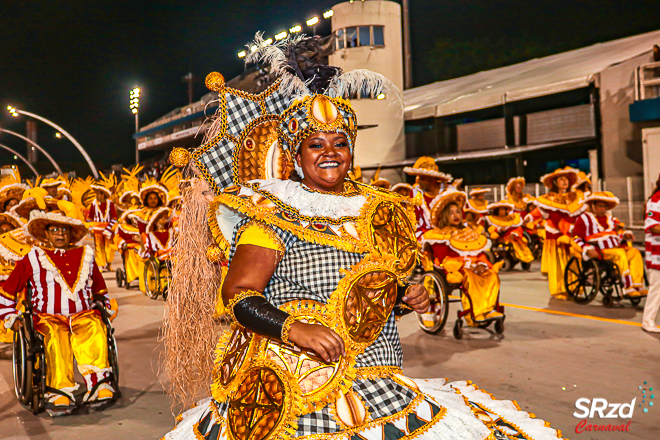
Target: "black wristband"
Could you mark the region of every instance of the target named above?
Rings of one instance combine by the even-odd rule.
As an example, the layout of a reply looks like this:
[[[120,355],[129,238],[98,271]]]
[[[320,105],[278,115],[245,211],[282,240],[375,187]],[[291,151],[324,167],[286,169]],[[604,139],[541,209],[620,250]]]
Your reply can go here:
[[[240,301],[233,306],[233,315],[238,323],[247,329],[259,334],[272,338],[280,340],[283,326],[289,315],[289,314],[279,309],[272,304],[265,298],[261,296],[250,296]]]

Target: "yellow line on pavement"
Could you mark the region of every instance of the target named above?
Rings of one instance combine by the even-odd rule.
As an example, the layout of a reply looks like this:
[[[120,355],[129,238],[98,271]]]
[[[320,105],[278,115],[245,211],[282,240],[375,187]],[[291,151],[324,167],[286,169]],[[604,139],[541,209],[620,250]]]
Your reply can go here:
[[[526,306],[511,304],[501,303],[503,306],[533,311],[566,316],[588,319],[604,322],[614,323],[641,327],[641,323],[632,322],[618,319],[614,319],[598,317],[587,315],[576,314],[567,312],[552,310]]]

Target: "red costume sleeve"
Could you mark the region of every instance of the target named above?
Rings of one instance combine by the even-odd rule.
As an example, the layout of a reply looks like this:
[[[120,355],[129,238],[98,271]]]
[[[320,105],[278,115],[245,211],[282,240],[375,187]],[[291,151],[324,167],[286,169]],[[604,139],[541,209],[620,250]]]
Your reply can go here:
[[[587,233],[587,228],[582,215],[577,220],[575,224],[572,232],[576,242],[582,249],[587,245],[586,241]]]
[[[92,261],[92,294],[103,295],[106,297],[106,303],[107,301],[107,295],[108,291],[103,277],[95,261]]]
[[[28,257],[25,257],[18,261],[14,269],[0,290],[0,325],[3,325],[2,322],[8,316],[16,313],[17,303],[17,293],[24,289],[30,279],[31,271],[29,266],[25,259]]]
[[[109,218],[110,222],[116,221],[117,220],[117,216],[116,207],[114,203],[109,201],[108,203],[110,203]]]

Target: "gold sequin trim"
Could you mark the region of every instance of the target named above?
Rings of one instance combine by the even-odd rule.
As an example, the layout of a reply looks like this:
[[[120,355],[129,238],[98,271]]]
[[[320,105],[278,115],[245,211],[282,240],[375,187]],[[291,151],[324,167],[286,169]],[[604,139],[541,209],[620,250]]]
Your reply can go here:
[[[403,374],[401,367],[391,366],[374,366],[370,367],[363,367],[357,368],[357,378],[362,379],[372,379],[379,378],[390,377],[396,374]]]
[[[259,296],[260,297],[264,297],[263,293],[257,291],[251,290],[241,291],[238,295],[236,295],[230,300],[225,309],[230,316],[233,321],[237,321],[236,320],[233,309],[237,303],[249,297]]]
[[[289,334],[292,324],[296,322],[296,320],[292,315],[288,316],[284,323],[282,327],[280,340],[281,339],[283,343],[289,343]]]

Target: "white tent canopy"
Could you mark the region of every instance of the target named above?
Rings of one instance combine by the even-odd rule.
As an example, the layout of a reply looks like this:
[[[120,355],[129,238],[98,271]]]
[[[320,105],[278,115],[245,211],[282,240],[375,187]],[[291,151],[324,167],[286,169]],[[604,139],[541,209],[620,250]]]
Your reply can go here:
[[[432,83],[428,85],[404,91],[405,113],[405,120],[412,120],[430,117],[438,117],[497,106],[507,102],[526,99],[586,87],[592,83],[596,75],[611,66],[652,50],[653,44],[660,44],[660,30],[644,34],[603,43],[559,54],[454,79]]]

